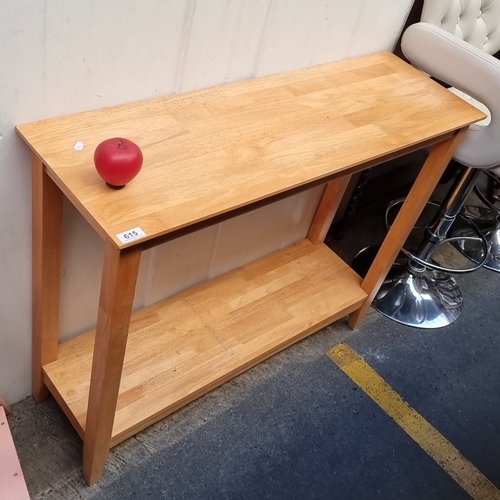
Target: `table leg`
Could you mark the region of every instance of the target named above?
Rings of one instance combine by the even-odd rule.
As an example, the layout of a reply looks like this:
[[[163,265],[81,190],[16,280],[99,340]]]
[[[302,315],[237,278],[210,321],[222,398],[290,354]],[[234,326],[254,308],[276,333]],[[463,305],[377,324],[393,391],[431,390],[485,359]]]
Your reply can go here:
[[[101,475],[108,456],[127,341],[129,326],[140,259],[141,251],[132,249],[119,251],[110,240],[106,245],[103,269],[98,316],[97,321],[88,407],[84,438],[83,463],[84,478],[89,485],[96,483]]]
[[[328,183],[310,227],[307,237],[313,244],[318,244],[323,242],[342,200],[352,176],[347,175]]]
[[[450,138],[434,145],[426,161],[413,185],[394,222],[383,242],[361,286],[368,296],[362,307],[350,315],[348,323],[352,329],[358,328],[391,267],[445,170],[451,160],[456,149],[462,140],[466,129],[462,129]]]
[[[46,168],[38,157],[33,153],[32,160],[32,302],[33,337],[32,354],[32,394],[36,402],[40,402],[48,397],[49,392],[43,381],[42,367],[47,364],[57,359],[59,328],[59,307],[61,272],[63,197],[62,193],[46,172]]]

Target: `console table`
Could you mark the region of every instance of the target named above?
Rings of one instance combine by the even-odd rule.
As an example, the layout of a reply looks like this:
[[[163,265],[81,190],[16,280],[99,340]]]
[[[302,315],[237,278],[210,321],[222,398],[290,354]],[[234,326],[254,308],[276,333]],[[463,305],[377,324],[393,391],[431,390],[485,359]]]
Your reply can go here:
[[[363,57],[178,95],[21,125],[16,128],[32,151],[33,199],[33,396],[37,402],[47,397],[50,391],[84,441],[83,466],[85,480],[92,485],[101,476],[110,448],[203,394],[300,339],[349,314],[350,327],[358,327],[380,285],[451,157],[468,125],[485,116],[389,52]],[[306,240],[132,314],[131,310],[141,254],[146,249],[320,184],[326,185]],[[385,161],[434,144],[424,166],[364,281],[322,242],[352,174]],[[58,315],[60,287],[63,196],[68,198],[106,243],[96,330],[59,344]],[[112,190],[99,178],[92,161],[96,145],[110,137],[127,137],[143,149],[144,165],[138,177],[122,190]]]

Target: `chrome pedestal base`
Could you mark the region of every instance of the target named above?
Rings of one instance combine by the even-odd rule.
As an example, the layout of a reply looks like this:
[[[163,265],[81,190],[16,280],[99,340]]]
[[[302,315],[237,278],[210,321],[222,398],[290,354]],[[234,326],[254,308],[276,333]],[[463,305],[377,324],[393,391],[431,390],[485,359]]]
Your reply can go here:
[[[487,258],[484,267],[493,271],[500,272],[500,222],[498,218],[498,214],[488,208],[482,207],[468,206],[463,208],[463,215],[474,223],[486,239],[489,249]],[[456,240],[453,243],[463,254],[473,262],[478,263],[484,258],[484,249],[480,243],[472,241],[462,240]],[[451,231],[451,235],[456,237],[473,236],[474,230],[469,226],[458,221]]]
[[[428,269],[421,271],[412,271],[407,258],[400,256],[393,266],[372,303],[372,307],[385,316],[397,322],[408,326],[425,329],[434,329],[447,326],[456,320],[461,313],[463,298],[455,279],[450,274],[439,271]],[[352,266],[355,271],[362,275],[368,268],[368,262],[372,260],[377,248],[372,247],[361,250],[355,258]]]
[[[463,298],[455,279],[447,273],[426,269],[422,272],[414,273],[409,270],[407,265],[400,265],[392,268],[372,304],[375,309],[385,316],[399,323],[414,327],[432,329],[448,326],[460,316]]]

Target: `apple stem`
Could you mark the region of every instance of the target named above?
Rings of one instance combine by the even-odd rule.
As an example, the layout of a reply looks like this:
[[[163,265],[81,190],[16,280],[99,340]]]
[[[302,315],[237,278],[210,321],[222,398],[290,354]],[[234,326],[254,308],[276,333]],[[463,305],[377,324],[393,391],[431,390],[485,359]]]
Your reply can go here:
[[[120,140],[118,143],[118,147],[121,148],[122,148],[122,143]]]

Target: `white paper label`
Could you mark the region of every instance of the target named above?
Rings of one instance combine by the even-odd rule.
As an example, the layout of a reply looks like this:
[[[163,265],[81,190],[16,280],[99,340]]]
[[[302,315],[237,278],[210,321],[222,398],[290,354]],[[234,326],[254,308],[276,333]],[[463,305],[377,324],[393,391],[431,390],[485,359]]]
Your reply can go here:
[[[123,232],[116,235],[119,240],[123,243],[128,243],[137,239],[138,239],[142,238],[146,236],[146,233],[139,227],[137,227]]]
[[[74,147],[75,150],[80,151],[83,149],[84,145],[82,141],[77,141]]]

